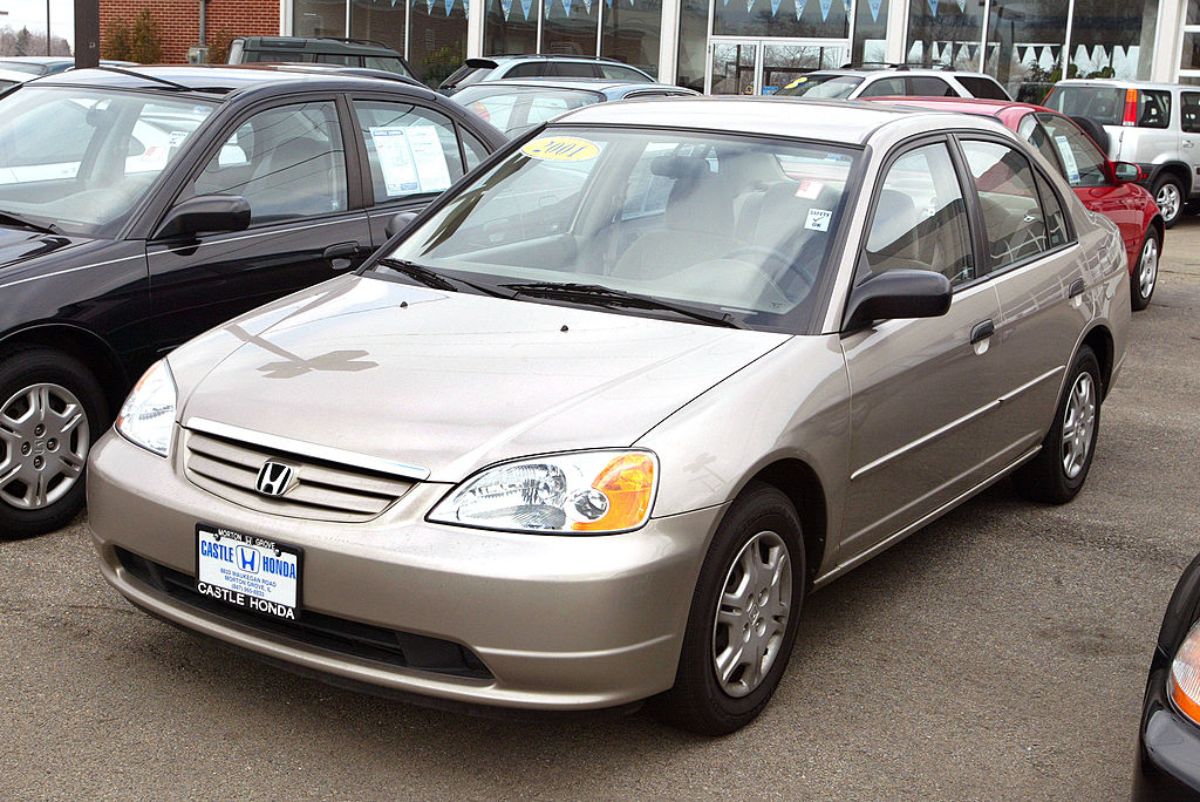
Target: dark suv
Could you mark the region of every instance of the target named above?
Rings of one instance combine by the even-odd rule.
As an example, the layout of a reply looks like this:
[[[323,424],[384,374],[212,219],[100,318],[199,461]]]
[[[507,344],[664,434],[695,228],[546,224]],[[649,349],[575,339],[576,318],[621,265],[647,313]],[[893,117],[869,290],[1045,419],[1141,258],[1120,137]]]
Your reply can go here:
[[[391,219],[423,207],[506,140],[500,132],[440,94],[402,79],[378,79],[294,66],[287,68],[157,67],[134,70],[77,70],[22,84],[0,96],[0,325],[0,538],[52,531],[67,522],[84,502],[83,472],[91,444],[107,428],[121,399],[144,369],[176,345],[260,304],[352,270],[386,239]],[[218,335],[254,342],[255,326],[221,329]],[[304,370],[338,370],[334,363],[311,353]],[[264,365],[287,358],[277,350],[263,353]]]
[[[487,81],[520,78],[600,78],[614,81],[654,83],[655,79],[643,70],[611,59],[580,56],[534,54],[530,55],[499,55],[467,59],[463,65],[440,84],[437,90],[448,95],[468,86]]]
[[[234,39],[230,45],[228,64],[293,62],[318,63],[382,70],[413,78],[414,73],[400,53],[380,43],[368,40],[321,37],[317,38],[252,36]]]

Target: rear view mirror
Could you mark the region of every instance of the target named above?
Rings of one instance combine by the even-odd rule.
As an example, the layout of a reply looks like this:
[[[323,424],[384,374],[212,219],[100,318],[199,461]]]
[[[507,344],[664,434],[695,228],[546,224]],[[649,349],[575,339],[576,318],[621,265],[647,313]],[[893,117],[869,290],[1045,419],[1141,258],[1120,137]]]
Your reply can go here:
[[[251,218],[251,209],[247,200],[241,196],[206,195],[192,198],[181,203],[171,209],[157,232],[156,238],[171,238],[208,233],[239,231],[248,228]]]
[[[385,227],[385,235],[389,239],[406,229],[417,216],[417,212],[413,211],[404,211],[393,215],[388,221]]]
[[[944,275],[927,270],[895,269],[878,274],[853,289],[847,310],[843,332],[855,331],[882,319],[905,319],[943,316],[949,309],[952,297],[952,289],[949,281]]]
[[[1113,162],[1112,167],[1114,178],[1121,183],[1135,183],[1143,181],[1146,177],[1144,171],[1137,164],[1126,162]]]

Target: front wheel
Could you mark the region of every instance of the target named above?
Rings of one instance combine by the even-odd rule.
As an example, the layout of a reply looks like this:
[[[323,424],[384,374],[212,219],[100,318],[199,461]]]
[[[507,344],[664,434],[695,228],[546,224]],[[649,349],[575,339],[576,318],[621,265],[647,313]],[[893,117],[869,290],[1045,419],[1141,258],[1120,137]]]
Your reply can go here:
[[[1153,186],[1153,195],[1162,215],[1165,227],[1170,228],[1176,223],[1181,214],[1185,203],[1184,188],[1181,180],[1172,173],[1164,173],[1155,182]]]
[[[680,727],[705,735],[723,735],[736,731],[756,718],[768,703],[787,666],[796,635],[799,614],[806,587],[806,563],[800,522],[792,502],[775,487],[753,482],[733,504],[714,537],[694,593],[674,687],[653,701],[653,709],[663,718]]]
[[[88,369],[72,357],[51,349],[31,346],[0,353],[0,538],[17,538],[45,534],[69,523],[85,502],[84,474],[89,450],[107,418],[107,405],[101,388]]]
[[[1083,486],[1090,468],[1099,431],[1102,389],[1099,362],[1091,348],[1085,345],[1079,351],[1072,366],[1066,392],[1057,409],[1055,420],[1037,456],[1014,473],[1014,481],[1019,492],[1031,500],[1061,505],[1072,500]]]
[[[1154,227],[1147,230],[1137,266],[1132,277],[1131,286],[1131,298],[1133,310],[1138,311],[1145,309],[1149,304],[1156,286],[1161,250],[1161,236]]]

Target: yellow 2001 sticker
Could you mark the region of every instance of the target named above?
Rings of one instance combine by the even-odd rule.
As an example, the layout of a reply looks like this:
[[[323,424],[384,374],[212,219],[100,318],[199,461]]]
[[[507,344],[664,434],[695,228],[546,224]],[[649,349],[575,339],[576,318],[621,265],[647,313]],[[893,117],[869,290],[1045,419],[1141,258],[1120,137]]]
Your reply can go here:
[[[599,146],[592,142],[582,138],[570,136],[549,136],[535,139],[523,146],[520,151],[528,157],[540,160],[570,162],[586,161],[596,158],[600,152]]]

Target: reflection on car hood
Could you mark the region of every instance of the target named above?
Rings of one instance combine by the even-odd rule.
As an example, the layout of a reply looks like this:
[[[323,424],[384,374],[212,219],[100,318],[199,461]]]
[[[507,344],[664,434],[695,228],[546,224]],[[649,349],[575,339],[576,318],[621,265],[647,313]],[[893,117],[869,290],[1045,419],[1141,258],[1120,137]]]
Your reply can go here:
[[[170,361],[181,391],[180,421],[198,418],[430,469],[434,481],[459,481],[476,468],[503,459],[558,450],[627,445],[696,396],[789,338],[785,335],[729,329],[576,308],[439,291],[377,279],[348,276],[266,306],[205,335],[173,354]]]
[[[35,259],[73,247],[90,240],[78,239],[62,235],[42,233],[25,229],[0,225],[0,285],[11,279],[18,279],[23,276],[15,275],[17,266],[30,263]]]

